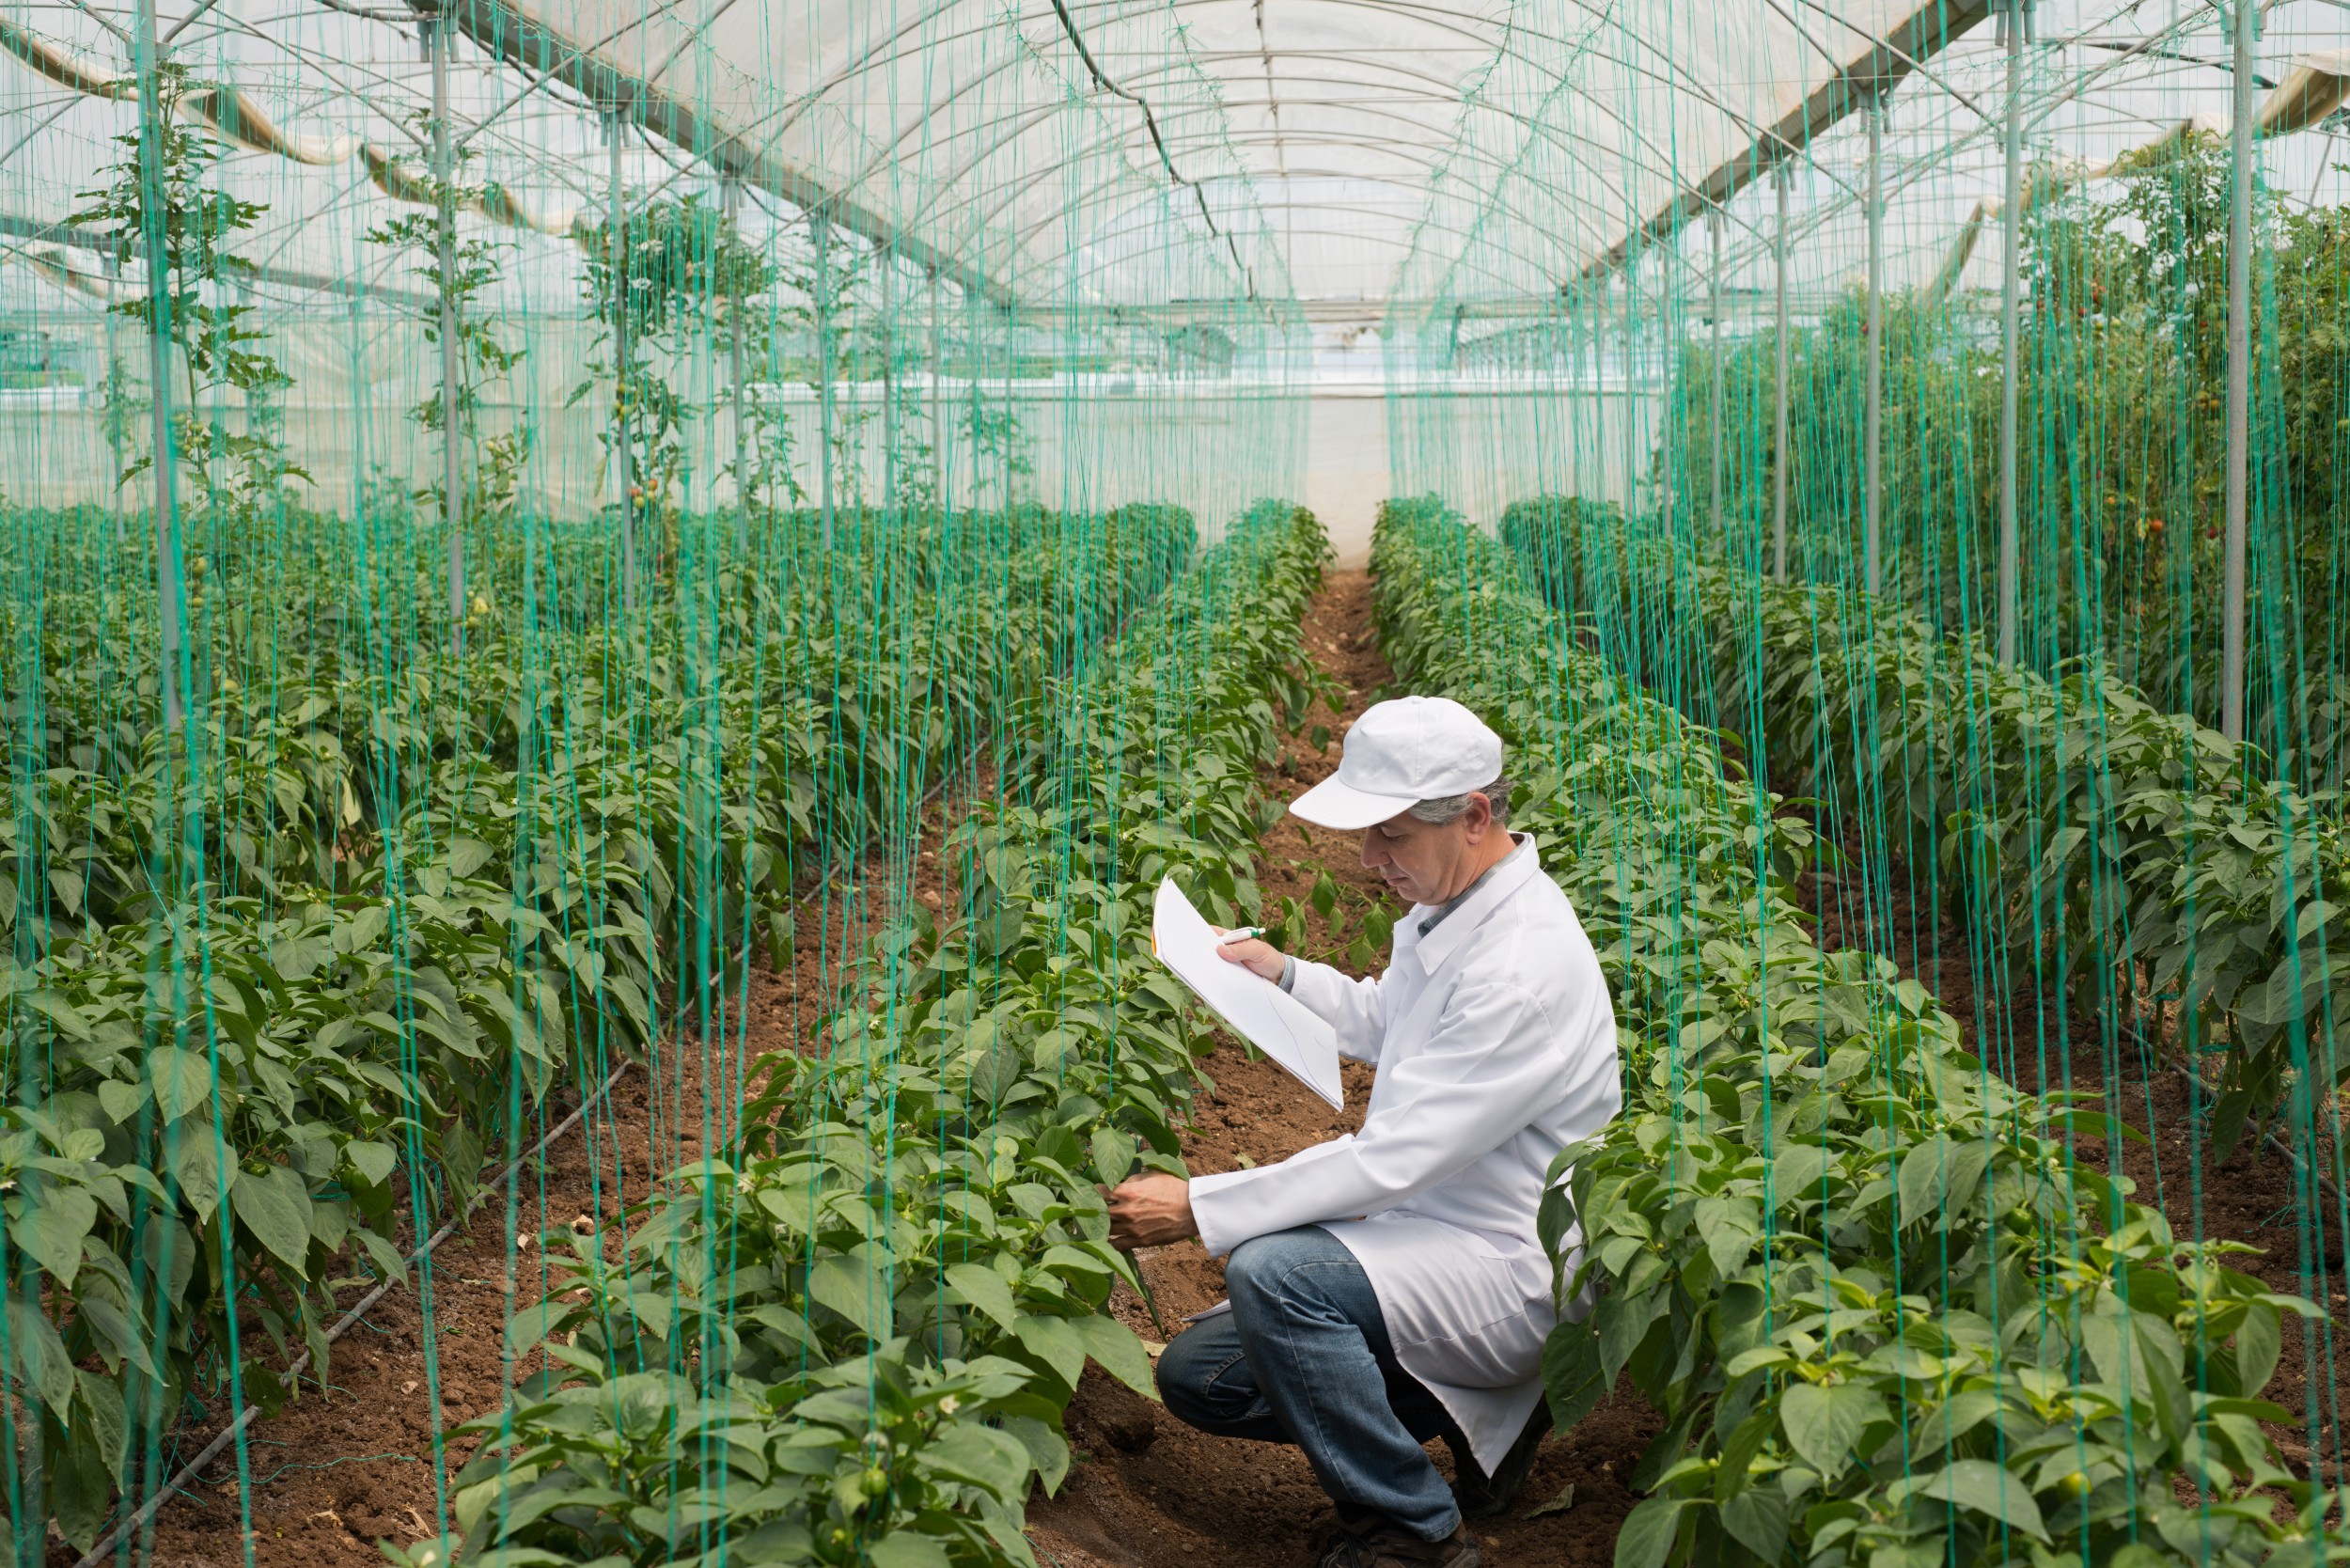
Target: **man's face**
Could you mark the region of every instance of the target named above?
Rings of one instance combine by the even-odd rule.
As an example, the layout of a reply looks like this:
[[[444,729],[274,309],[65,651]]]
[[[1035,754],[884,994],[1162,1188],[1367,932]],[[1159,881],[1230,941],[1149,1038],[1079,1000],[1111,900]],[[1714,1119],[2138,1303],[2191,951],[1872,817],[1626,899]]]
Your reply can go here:
[[[1404,812],[1364,831],[1360,863],[1382,877],[1389,888],[1410,903],[1434,905],[1456,895],[1473,876],[1464,874],[1495,833],[1490,806],[1481,796],[1473,798],[1468,810],[1453,822],[1440,825],[1426,823]]]

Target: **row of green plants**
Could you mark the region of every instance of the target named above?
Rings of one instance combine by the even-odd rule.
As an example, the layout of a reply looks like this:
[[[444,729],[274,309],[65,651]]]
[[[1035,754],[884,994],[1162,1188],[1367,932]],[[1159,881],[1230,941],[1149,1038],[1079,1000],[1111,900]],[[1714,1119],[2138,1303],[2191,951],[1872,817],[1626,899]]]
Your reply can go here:
[[[321,565],[289,596],[282,558],[232,559],[212,575],[227,604],[263,607],[259,635],[207,624],[183,734],[165,728],[154,685],[124,649],[153,649],[153,623],[98,590],[43,595],[37,636],[15,639],[0,735],[19,768],[19,812],[0,832],[0,925],[33,919],[54,929],[133,922],[186,891],[180,846],[196,841],[212,891],[277,901],[283,884],[345,889],[369,873],[353,845],[382,840],[384,823],[440,794],[447,764],[565,772],[586,757],[633,757],[643,741],[692,732],[695,708],[768,714],[792,837],[854,847],[876,830],[900,766],[916,776],[979,743],[970,720],[1046,671],[1064,667],[1178,572],[1192,549],[1193,521],[1179,508],[1134,508],[1104,517],[954,514],[874,531],[847,557],[803,564],[728,557],[697,592],[619,622],[553,631],[522,620],[483,628],[463,648],[363,637],[314,610],[349,602],[352,584]],[[906,729],[897,720],[919,707],[927,719]],[[612,789],[565,797],[611,800]]]
[[[1924,989],[1873,953],[1820,950],[1790,892],[1812,848],[1806,825],[1722,760],[1719,740],[1579,645],[1506,548],[1425,502],[1389,508],[1374,545],[1381,635],[1402,679],[1473,705],[1509,739],[1530,801],[1522,819],[1594,941],[1617,1008],[1627,1105],[1605,1134],[1560,1153],[1541,1222],[1567,1298],[1591,1308],[1553,1333],[1543,1370],[1555,1416],[1572,1424],[1627,1376],[1664,1420],[1630,1480],[1645,1496],[1618,1535],[1618,1568],[1748,1564],[2235,1563],[2331,1559],[2339,1495],[2288,1471],[2265,1425],[2297,1419],[2260,1398],[2279,1359],[2283,1314],[2322,1315],[2228,1265],[2236,1244],[2182,1241],[2122,1174],[2080,1163],[2071,1138],[2134,1136],[2060,1095],[2020,1094],[1962,1049],[1957,1026]]]
[[[643,1207],[619,1253],[577,1243],[557,1299],[511,1325],[512,1351],[546,1356],[506,1409],[474,1424],[484,1445],[454,1483],[463,1560],[483,1564],[801,1562],[932,1568],[1034,1562],[1021,1522],[1031,1486],[1058,1487],[1071,1462],[1059,1418],[1089,1359],[1147,1394],[1152,1378],[1143,1345],[1104,1309],[1116,1283],[1145,1290],[1129,1259],[1107,1245],[1108,1218],[1097,1188],[1143,1167],[1182,1171],[1174,1125],[1210,1042],[1188,1023],[1185,993],[1150,956],[1151,899],[1170,874],[1215,918],[1254,916],[1253,850],[1269,813],[1256,774],[1318,689],[1296,626],[1327,552],[1321,527],[1302,510],[1261,503],[1087,675],[1046,686],[1021,716],[1026,756],[946,840],[960,893],[938,923],[915,903],[873,942],[822,1055],[762,1061],[739,1151],[678,1174]]]
[[[2078,1015],[2131,1019],[2186,1051],[2217,1058],[2215,1146],[2232,1149],[2249,1117],[2270,1115],[2297,1090],[2295,1125],[2350,1072],[2335,1043],[2350,1010],[2350,844],[2332,793],[2307,794],[2265,772],[2265,760],[2181,713],[2164,713],[2101,664],[2076,664],[2055,678],[1998,662],[1978,637],[1942,637],[1922,619],[1855,590],[1788,584],[1633,540],[1616,517],[1547,497],[1511,508],[1501,531],[1557,605],[1583,611],[1617,662],[1694,715],[1744,734],[1778,783],[1836,803],[1847,820],[1885,823],[1893,851],[1924,869],[2017,972],[2069,998]]]
[[[2031,174],[2019,234],[2024,284],[2018,353],[2021,659],[2047,672],[2074,658],[2098,654],[2159,708],[2220,722],[2230,230],[2233,187],[2227,136],[2197,130],[2131,154],[2107,178],[2084,182],[2059,162]],[[2286,752],[2303,789],[2338,786],[2350,760],[2350,649],[2337,607],[2350,585],[2350,210],[2264,189],[2253,196],[2254,291],[2248,731]],[[1996,622],[2002,379],[1996,326],[1928,286],[1883,301],[1881,373],[1883,588],[1944,631]],[[1675,516],[1687,521],[1707,553],[1768,565],[1777,486],[1773,411],[1779,346],[1767,329],[1683,347],[1665,434]],[[1812,582],[1861,577],[1868,368],[1867,300],[1856,288],[1789,334],[1786,489],[1791,574]]]
[[[86,1546],[142,1457],[158,1450],[192,1398],[274,1407],[290,1394],[273,1366],[306,1340],[322,1374],[333,1276],[357,1268],[399,1275],[398,1224],[449,1213],[559,1085],[588,1083],[677,1024],[707,1017],[753,949],[788,964],[791,905],[808,875],[916,816],[927,790],[1097,640],[1157,595],[1189,550],[1188,519],[1167,510],[1123,529],[1088,527],[1059,549],[1044,535],[948,594],[922,573],[859,605],[746,578],[699,624],[684,615],[559,647],[484,637],[388,675],[324,650],[258,690],[226,682],[189,713],[187,735],[142,735],[136,759],[54,757],[38,697],[11,702],[15,810],[1,827],[11,953],[0,970],[0,1206],[7,1215],[5,1360],[18,1462],[8,1466],[13,1517],[53,1516],[69,1540]]]

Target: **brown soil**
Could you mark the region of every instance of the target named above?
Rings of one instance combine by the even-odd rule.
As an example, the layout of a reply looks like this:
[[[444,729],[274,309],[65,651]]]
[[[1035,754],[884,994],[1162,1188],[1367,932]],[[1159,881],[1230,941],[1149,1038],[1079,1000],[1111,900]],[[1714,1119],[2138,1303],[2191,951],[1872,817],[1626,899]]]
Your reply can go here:
[[[1057,1497],[1036,1499],[1028,1514],[1041,1560],[1059,1568],[1257,1568],[1311,1564],[1332,1516],[1327,1499],[1296,1449],[1205,1435],[1183,1426],[1159,1405],[1089,1370],[1068,1419],[1078,1458]],[[1506,1516],[1476,1526],[1491,1567],[1611,1564],[1616,1529],[1636,1500],[1622,1481],[1657,1427],[1645,1404],[1627,1393],[1604,1405],[1572,1432],[1548,1438],[1517,1506]],[[1227,1042],[1205,1063],[1215,1088],[1198,1099],[1183,1140],[1186,1164],[1203,1173],[1273,1162],[1358,1124],[1371,1070],[1346,1064],[1348,1111],[1333,1112],[1280,1069]],[[1288,799],[1335,769],[1338,737],[1391,675],[1375,648],[1367,575],[1335,574],[1306,613],[1305,642],[1319,665],[1349,688],[1340,711],[1315,713],[1262,776],[1268,793]],[[1270,917],[1283,894],[1304,902],[1324,870],[1343,890],[1334,922],[1309,911],[1306,953],[1359,974],[1344,954],[1361,916],[1375,900],[1400,911],[1358,860],[1355,836],[1315,833],[1286,818],[1263,836],[1261,876]],[[1221,1268],[1193,1242],[1140,1255],[1167,1328],[1222,1297]],[[1120,1299],[1118,1314],[1150,1342],[1165,1338],[1138,1299]],[[1523,1515],[1572,1485],[1573,1508],[1528,1521]],[[1309,739],[1317,721],[1332,731],[1331,745],[1317,750]],[[1430,1450],[1449,1475],[1449,1459],[1440,1442]]]
[[[441,1534],[449,1499],[446,1484],[478,1444],[455,1429],[501,1406],[510,1381],[540,1368],[538,1356],[513,1363],[505,1353],[505,1324],[559,1282],[539,1237],[551,1229],[561,1250],[576,1224],[587,1224],[616,1259],[628,1208],[643,1200],[654,1177],[724,1146],[733,1130],[727,1116],[761,1056],[819,1049],[818,1027],[844,971],[903,884],[904,868],[873,856],[855,881],[817,887],[800,901],[789,975],[754,966],[747,988],[713,1012],[713,1038],[674,1037],[620,1080],[603,1105],[522,1174],[511,1200],[502,1191],[487,1199],[467,1230],[449,1238],[405,1289],[393,1291],[335,1345],[323,1378],[306,1374],[298,1400],[247,1429],[243,1474],[233,1445],[161,1512],[150,1561],[162,1568],[240,1564],[239,1530],[251,1529],[254,1562],[264,1565],[382,1565],[377,1541],[404,1544]],[[169,1472],[202,1449],[226,1422],[226,1392],[212,1400],[212,1416],[181,1428],[164,1457]],[[935,909],[940,888],[936,852],[922,850],[914,873],[915,891]],[[531,1130],[532,1142],[579,1103],[574,1089]],[[70,1566],[76,1555],[52,1536],[51,1568]],[[341,1302],[354,1303],[369,1287],[362,1282],[336,1292]],[[404,1225],[396,1245],[414,1247],[414,1232]]]
[[[1808,808],[1822,835],[1841,851],[1841,865],[1805,875],[1798,900],[1816,916],[1823,948],[1864,947],[1886,955],[1931,989],[1959,1023],[1968,1046],[2021,1088],[2086,1090],[2085,1108],[2109,1112],[2149,1138],[2119,1140],[2119,1160],[2107,1140],[2077,1137],[2073,1145],[2082,1166],[2135,1184],[2132,1200],[2160,1209],[2178,1237],[2239,1242],[2259,1249],[2226,1261],[2276,1292],[2302,1296],[2326,1308],[2330,1321],[2313,1324],[2287,1314],[2279,1369],[2265,1394],[2297,1419],[2270,1430],[2293,1468],[2306,1477],[2312,1456],[2335,1485],[2342,1481],[2341,1419],[2350,1407],[2350,1364],[2341,1329],[2350,1319],[2342,1232],[2336,1215],[2309,1216],[2292,1163],[2250,1127],[2226,1159],[2215,1159],[2186,1076],[2105,1018],[2091,1016],[2040,989],[2030,974],[1996,963],[1996,955],[1971,948],[1965,917],[1935,901],[1933,887],[1897,857],[1864,872],[1862,827],[1835,822],[1821,808]],[[1865,894],[1872,873],[1882,889],[1873,901]]]

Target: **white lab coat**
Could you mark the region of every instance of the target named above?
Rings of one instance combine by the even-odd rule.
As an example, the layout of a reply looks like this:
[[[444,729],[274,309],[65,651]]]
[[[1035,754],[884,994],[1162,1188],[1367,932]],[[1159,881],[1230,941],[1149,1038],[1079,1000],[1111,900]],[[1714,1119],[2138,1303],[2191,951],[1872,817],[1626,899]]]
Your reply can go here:
[[[1377,1067],[1362,1131],[1318,1145],[1277,1165],[1191,1179],[1190,1203],[1207,1251],[1217,1256],[1254,1237],[1319,1222],[1355,1254],[1373,1287],[1401,1364],[1443,1401],[1489,1473],[1516,1438],[1542,1395],[1541,1347],[1557,1321],[1550,1263],[1536,1237],[1537,1212],[1550,1161],[1562,1147],[1601,1130],[1622,1107],[1614,1015],[1600,966],[1565,895],[1541,870],[1531,839],[1518,835],[1518,848],[1423,939],[1418,927],[1434,910],[1417,906],[1396,925],[1390,965],[1382,977],[1355,981],[1324,964],[1298,963],[1292,994],[1336,1027],[1340,1051]]]

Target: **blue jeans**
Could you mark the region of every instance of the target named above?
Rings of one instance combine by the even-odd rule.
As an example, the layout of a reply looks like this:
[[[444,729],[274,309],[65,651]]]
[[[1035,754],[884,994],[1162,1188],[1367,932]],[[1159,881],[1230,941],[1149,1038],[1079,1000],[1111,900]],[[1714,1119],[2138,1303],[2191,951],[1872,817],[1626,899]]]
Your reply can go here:
[[[1458,1461],[1468,1456],[1467,1442],[1435,1396],[1402,1368],[1394,1354],[1376,1295],[1362,1267],[1342,1243],[1316,1225],[1251,1239],[1232,1251],[1225,1274],[1231,1311],[1194,1325],[1169,1343],[1158,1360],[1157,1382],[1167,1409],[1191,1426],[1214,1435],[1293,1443],[1302,1449],[1322,1485],[1337,1501],[1386,1514],[1429,1541],[1449,1537],[1462,1521],[1452,1492],[1420,1445],[1443,1436]]]

